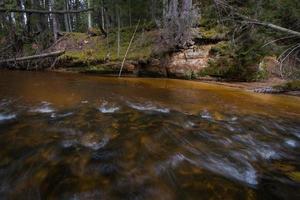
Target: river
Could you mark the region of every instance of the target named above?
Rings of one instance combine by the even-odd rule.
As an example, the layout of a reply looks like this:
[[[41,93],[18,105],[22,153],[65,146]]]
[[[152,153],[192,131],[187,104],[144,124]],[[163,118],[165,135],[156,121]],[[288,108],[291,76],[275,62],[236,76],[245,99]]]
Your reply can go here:
[[[262,95],[217,85],[189,81],[165,79],[107,78],[87,75],[39,72],[0,71],[0,199],[225,199],[300,199],[300,98],[282,95]]]

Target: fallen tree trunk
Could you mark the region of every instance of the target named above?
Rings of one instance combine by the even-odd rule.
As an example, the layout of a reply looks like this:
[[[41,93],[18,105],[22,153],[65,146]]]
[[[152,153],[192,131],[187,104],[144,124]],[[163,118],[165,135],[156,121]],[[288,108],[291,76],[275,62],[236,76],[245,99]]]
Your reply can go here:
[[[39,59],[43,58],[52,57],[58,56],[63,54],[66,51],[57,51],[55,52],[47,53],[36,55],[24,57],[8,59],[4,60],[0,60],[0,64],[4,64],[12,62],[18,62],[32,60]]]
[[[270,23],[266,22],[261,22],[257,20],[253,20],[248,18],[244,18],[246,19],[245,22],[251,24],[253,24],[266,27],[279,31],[283,32],[300,37],[300,32],[299,32],[289,29]]]
[[[52,11],[47,10],[43,10],[27,9],[17,9],[11,8],[13,9],[7,8],[0,8],[0,12],[6,12],[19,13],[40,14],[73,14],[92,11],[95,9],[91,8],[78,10],[50,10]]]
[[[232,6],[229,5],[226,1],[222,0],[214,0],[214,3],[218,6],[222,7],[223,9],[230,10],[231,13],[238,18],[240,18],[243,20],[240,22],[247,23],[262,26],[273,29],[278,31],[287,33],[295,36],[300,37],[300,32],[286,28],[282,27],[278,25],[272,24],[274,23],[259,21],[260,20],[250,18],[242,14],[240,14],[238,10]],[[238,21],[240,21],[239,19]]]

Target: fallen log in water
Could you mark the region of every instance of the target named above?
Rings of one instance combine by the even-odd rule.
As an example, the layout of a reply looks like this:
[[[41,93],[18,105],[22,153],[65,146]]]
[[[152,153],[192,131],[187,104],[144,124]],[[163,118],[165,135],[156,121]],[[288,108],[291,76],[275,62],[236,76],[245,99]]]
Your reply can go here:
[[[40,65],[40,64],[42,65],[48,62],[41,61],[43,62],[32,62],[40,59],[44,59],[48,60],[48,58],[50,58],[52,59],[64,54],[65,51],[55,51],[57,52],[53,52],[36,55],[29,56],[23,57],[0,60],[0,67],[17,68],[24,68],[31,69],[28,67],[34,63],[37,67],[37,64]],[[53,64],[51,63],[46,65],[49,67]]]

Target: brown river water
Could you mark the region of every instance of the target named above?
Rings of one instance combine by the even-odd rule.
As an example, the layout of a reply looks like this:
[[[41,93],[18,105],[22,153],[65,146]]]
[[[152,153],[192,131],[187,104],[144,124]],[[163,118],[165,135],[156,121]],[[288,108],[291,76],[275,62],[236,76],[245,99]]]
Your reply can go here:
[[[0,199],[146,199],[300,199],[300,98],[281,95],[262,95],[216,85],[187,81],[162,79],[108,78],[76,74],[66,74],[43,72],[0,71]]]

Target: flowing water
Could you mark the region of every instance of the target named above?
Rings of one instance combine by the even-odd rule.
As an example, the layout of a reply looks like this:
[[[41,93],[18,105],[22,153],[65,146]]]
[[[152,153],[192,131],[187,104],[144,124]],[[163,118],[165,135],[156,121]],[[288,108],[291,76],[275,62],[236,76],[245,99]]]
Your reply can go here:
[[[104,78],[74,74],[63,74],[35,72],[22,72],[0,71],[0,199],[224,199],[300,199],[300,97],[261,95],[225,87],[187,81],[157,79],[111,78]]]

